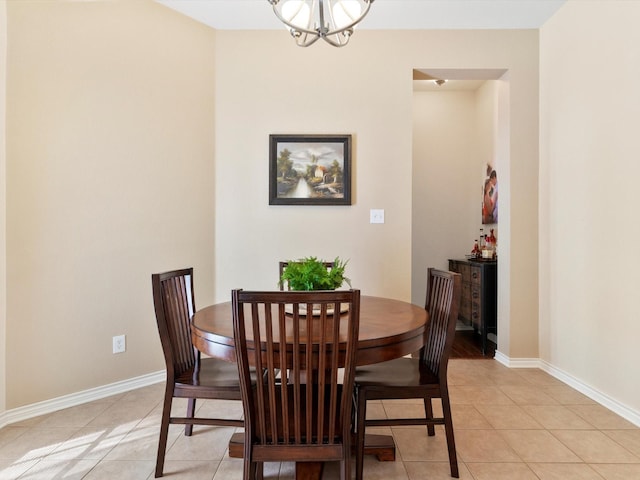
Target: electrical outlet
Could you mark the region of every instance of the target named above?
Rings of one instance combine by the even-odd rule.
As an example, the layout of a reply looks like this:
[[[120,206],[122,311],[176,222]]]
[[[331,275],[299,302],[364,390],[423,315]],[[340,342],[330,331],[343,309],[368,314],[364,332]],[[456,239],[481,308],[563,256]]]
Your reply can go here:
[[[125,352],[126,348],[126,340],[125,335],[119,335],[113,337],[113,354]]]
[[[376,223],[377,224],[384,224],[384,209],[371,209],[370,212],[370,223],[372,224]]]

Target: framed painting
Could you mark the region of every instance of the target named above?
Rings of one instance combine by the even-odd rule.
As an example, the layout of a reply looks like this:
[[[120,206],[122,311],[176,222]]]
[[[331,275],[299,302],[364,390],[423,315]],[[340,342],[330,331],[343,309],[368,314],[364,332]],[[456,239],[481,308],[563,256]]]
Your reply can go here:
[[[351,135],[280,135],[272,134],[269,138],[269,205],[351,205]]]
[[[498,194],[497,173],[491,164],[487,164],[485,177],[483,181],[482,219],[482,224],[498,224]]]

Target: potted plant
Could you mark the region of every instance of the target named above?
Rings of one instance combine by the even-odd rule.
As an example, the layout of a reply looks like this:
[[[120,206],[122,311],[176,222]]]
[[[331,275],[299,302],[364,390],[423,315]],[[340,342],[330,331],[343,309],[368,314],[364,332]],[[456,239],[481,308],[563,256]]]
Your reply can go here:
[[[346,265],[349,261],[343,261],[336,257],[331,267],[327,267],[324,260],[320,260],[312,256],[293,261],[288,261],[288,265],[284,269],[280,279],[281,284],[287,283],[291,290],[300,290],[304,291],[317,290],[334,290],[342,286],[344,281],[351,287],[350,280],[344,276]]]

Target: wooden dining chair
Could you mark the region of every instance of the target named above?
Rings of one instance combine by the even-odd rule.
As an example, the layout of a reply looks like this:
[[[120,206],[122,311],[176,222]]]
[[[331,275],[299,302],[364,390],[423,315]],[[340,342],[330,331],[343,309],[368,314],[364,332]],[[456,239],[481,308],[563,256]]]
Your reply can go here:
[[[195,418],[196,398],[209,399],[241,400],[238,370],[236,364],[226,362],[213,358],[201,359],[200,352],[194,348],[191,341],[190,322],[195,309],[193,286],[193,268],[188,268],[152,275],[153,298],[158,329],[166,365],[167,375],[155,473],[156,478],[163,476],[163,470],[169,424],[185,424],[185,435],[191,436],[194,424],[241,427],[245,425],[242,419]],[[184,417],[171,416],[172,398],[188,398],[187,412]]]
[[[240,373],[242,398],[245,415],[244,451],[244,480],[262,478],[263,462],[276,461],[314,462],[341,461],[341,479],[351,478],[351,426],[352,396],[360,312],[360,290],[324,291],[286,291],[264,292],[232,290],[232,305],[235,349]],[[266,373],[260,382],[251,382],[250,367]],[[344,366],[344,375],[341,381],[338,370]]]
[[[434,425],[440,424],[444,425],[446,436],[452,477],[459,478],[458,468],[447,381],[447,368],[454,338],[461,293],[461,274],[429,268],[426,302],[425,307],[429,314],[426,341],[416,358],[406,357],[357,368],[354,388],[356,408],[356,480],[363,480],[363,467],[365,428],[371,426],[427,425],[428,436],[433,436],[435,432]],[[366,400],[409,399],[420,398],[424,400],[425,418],[366,419]],[[442,402],[443,418],[433,418],[432,398],[440,398]]]

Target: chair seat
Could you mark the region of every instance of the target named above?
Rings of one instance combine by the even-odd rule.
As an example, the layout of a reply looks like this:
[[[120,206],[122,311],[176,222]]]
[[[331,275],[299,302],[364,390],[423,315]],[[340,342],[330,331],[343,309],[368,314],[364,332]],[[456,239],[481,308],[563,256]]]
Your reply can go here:
[[[241,400],[238,369],[236,364],[227,362],[213,358],[205,358],[201,360],[200,370],[198,377],[194,378],[194,370],[190,369],[176,377],[175,386],[177,395],[188,395],[188,391],[192,388],[197,391],[198,398],[208,398],[206,387],[212,388],[211,394],[211,398],[221,399],[221,393],[226,391],[228,393],[223,398],[234,400]]]
[[[404,357],[384,362],[357,368],[356,370],[355,383],[356,387],[374,387],[378,386],[386,388],[391,388],[396,387],[400,388],[421,387],[429,385],[439,386],[439,379],[435,374],[426,368],[421,366],[421,362],[416,358],[406,358]]]

